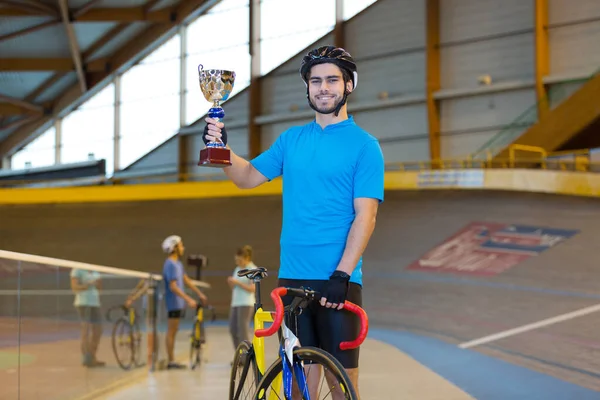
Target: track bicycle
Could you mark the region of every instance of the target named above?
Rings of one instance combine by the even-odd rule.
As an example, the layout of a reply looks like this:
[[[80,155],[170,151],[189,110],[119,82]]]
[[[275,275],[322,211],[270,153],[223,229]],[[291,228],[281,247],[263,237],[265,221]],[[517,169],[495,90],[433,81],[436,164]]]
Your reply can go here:
[[[118,318],[114,323],[112,333],[112,346],[115,357],[120,367],[125,370],[129,370],[134,365],[137,367],[143,365],[140,360],[141,352],[141,334],[137,320],[138,316],[135,308],[120,305],[111,307],[107,310],[106,317],[107,321],[112,322],[111,316],[111,312],[118,309],[123,310],[123,315]]]
[[[319,348],[307,346],[301,347],[297,337],[285,324],[284,317],[298,316],[309,303],[320,298],[320,294],[308,288],[299,289],[283,287],[276,288],[270,293],[277,310],[273,313],[262,309],[260,290],[260,281],[267,276],[266,268],[259,268],[239,270],[238,275],[253,280],[255,285],[255,295],[254,336],[252,342],[243,341],[236,350],[231,372],[229,396],[230,400],[254,399],[259,400],[287,399],[291,400],[293,387],[300,392],[302,400],[315,400],[308,391],[308,379],[305,372],[309,373],[315,369],[305,370],[305,364],[314,364],[322,366],[325,373],[320,375],[323,380],[320,385],[321,390],[325,388],[326,396],[335,394],[338,398],[355,400],[359,398],[343,366],[329,353]],[[340,343],[341,350],[358,348],[366,338],[368,330],[368,318],[363,309],[347,300],[343,309],[356,314],[360,317],[361,327],[359,335],[354,341]],[[264,337],[272,335],[278,333],[279,342],[278,357],[267,369],[265,363]],[[287,295],[295,297],[289,306],[284,307],[281,297]],[[264,323],[273,322],[269,328],[264,329]]]
[[[202,345],[206,342],[204,326],[204,320],[205,310],[211,313],[211,322],[215,322],[216,315],[213,307],[209,305],[205,307],[199,302],[197,306],[191,333],[190,338],[190,368],[193,370],[201,363],[201,355]]]

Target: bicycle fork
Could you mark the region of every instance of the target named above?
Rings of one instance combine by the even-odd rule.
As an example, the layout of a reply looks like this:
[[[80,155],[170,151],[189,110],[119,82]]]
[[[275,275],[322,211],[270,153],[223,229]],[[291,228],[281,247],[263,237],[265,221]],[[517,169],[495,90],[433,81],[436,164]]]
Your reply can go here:
[[[284,396],[286,400],[292,400],[293,379],[295,375],[299,389],[302,393],[302,399],[306,400],[310,400],[310,396],[308,388],[307,380],[305,375],[303,362],[300,360],[294,360],[293,353],[294,348],[299,347],[299,340],[288,327],[284,325],[282,326],[284,341],[284,346],[281,346],[280,351],[280,356],[282,360],[282,368],[284,392]]]

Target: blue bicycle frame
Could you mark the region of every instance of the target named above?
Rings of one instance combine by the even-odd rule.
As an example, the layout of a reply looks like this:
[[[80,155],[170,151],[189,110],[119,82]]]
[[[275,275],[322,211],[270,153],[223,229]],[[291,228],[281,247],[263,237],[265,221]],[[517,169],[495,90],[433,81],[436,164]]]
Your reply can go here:
[[[298,338],[293,333],[283,322],[281,328],[282,340],[280,340],[279,355],[282,361],[282,369],[284,392],[285,399],[292,400],[293,377],[295,374],[298,386],[302,392],[303,398],[307,400],[310,400],[310,396],[304,369],[303,362],[293,359],[293,350],[300,345]]]

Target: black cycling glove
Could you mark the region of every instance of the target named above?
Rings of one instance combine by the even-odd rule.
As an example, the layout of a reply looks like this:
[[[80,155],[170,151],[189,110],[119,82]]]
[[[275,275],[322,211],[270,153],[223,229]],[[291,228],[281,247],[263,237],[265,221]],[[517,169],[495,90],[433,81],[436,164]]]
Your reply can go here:
[[[221,140],[225,146],[227,143],[227,132],[224,126],[221,130],[221,134],[222,134]],[[205,145],[209,145],[207,144],[211,142],[206,138],[206,136],[208,133],[208,124],[206,124],[202,138]]]
[[[337,304],[338,307],[345,302],[347,294],[349,283],[350,276],[344,272],[336,270],[331,276],[324,289],[322,292],[322,297],[326,298],[327,303]]]

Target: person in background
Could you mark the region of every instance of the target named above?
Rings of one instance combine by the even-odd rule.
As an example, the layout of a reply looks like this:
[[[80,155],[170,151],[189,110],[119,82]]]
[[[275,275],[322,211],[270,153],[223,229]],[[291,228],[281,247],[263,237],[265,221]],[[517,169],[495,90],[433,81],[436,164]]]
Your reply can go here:
[[[174,361],[174,348],[175,340],[179,327],[180,319],[184,317],[185,305],[195,310],[197,306],[197,302],[194,299],[184,292],[184,285],[194,292],[203,304],[207,305],[207,297],[195,286],[190,278],[185,272],[181,259],[185,250],[181,237],[175,235],[171,235],[164,240],[162,244],[163,251],[168,254],[163,266],[163,277],[165,284],[165,299],[168,316],[168,323],[166,339],[166,343],[168,359],[167,369],[182,369],[187,367]]]
[[[233,272],[233,275],[228,277],[227,281],[232,291],[229,325],[231,337],[233,342],[234,350],[244,340],[249,340],[249,328],[253,313],[253,307],[255,300],[254,296],[255,288],[254,283],[246,277],[238,277],[237,274],[241,269],[252,269],[257,267],[252,260],[253,250],[251,246],[246,245],[237,250],[234,258],[236,266]]]
[[[100,309],[100,299],[99,292],[102,286],[99,272],[79,269],[73,269],[70,274],[71,280],[71,288],[75,294],[74,304],[81,320],[81,343],[82,365],[88,367],[102,367],[106,363],[98,360],[96,356],[102,333],[102,321]]]

